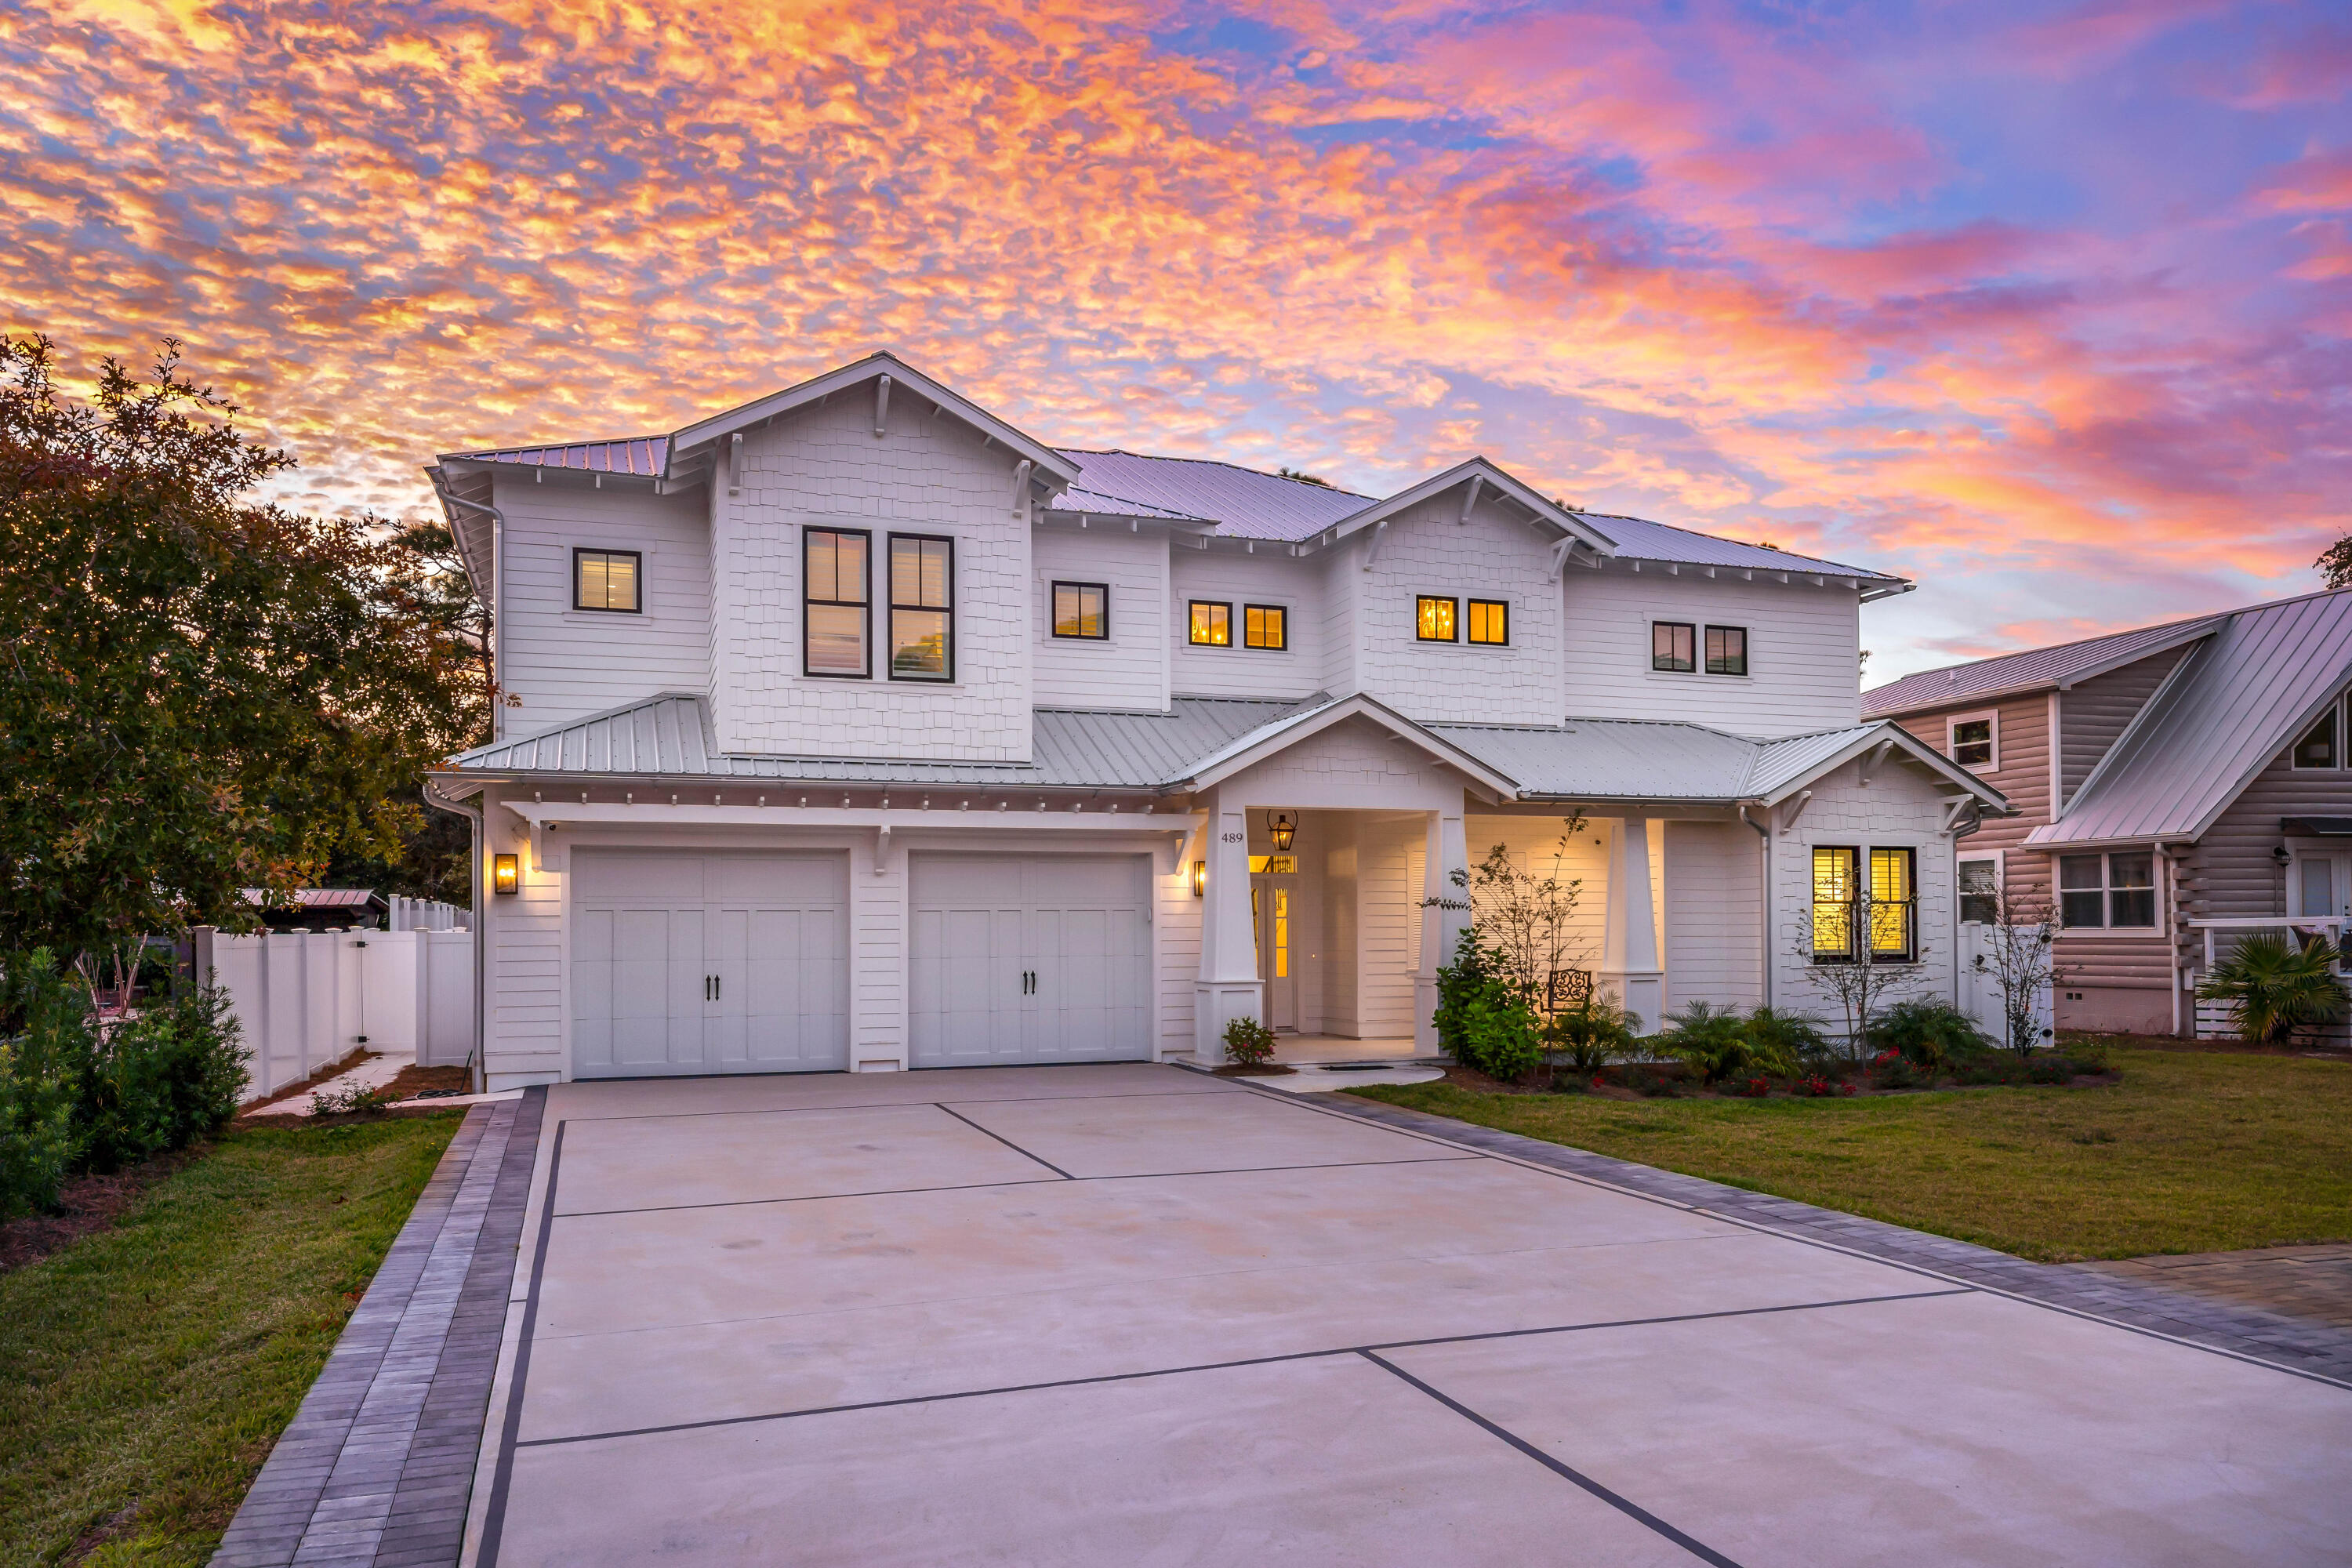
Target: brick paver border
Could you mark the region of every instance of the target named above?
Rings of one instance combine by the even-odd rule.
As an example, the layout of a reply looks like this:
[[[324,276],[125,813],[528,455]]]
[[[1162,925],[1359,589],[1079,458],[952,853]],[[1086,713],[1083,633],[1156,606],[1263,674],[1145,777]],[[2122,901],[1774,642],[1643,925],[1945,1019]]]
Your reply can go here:
[[[262,1468],[212,1561],[213,1568],[412,1568],[457,1563],[521,1234],[546,1090],[533,1088],[519,1100],[475,1106],[453,1139],[321,1372]]]
[[[1461,1144],[1777,1233],[1825,1245],[2267,1364],[2305,1376],[2352,1387],[2352,1332],[2322,1322],[2283,1315],[2082,1267],[2036,1263],[1980,1246],[1439,1116],[1339,1093],[1316,1097],[1313,1108]],[[1280,1095],[1286,1103],[1304,1104],[1308,1096]]]

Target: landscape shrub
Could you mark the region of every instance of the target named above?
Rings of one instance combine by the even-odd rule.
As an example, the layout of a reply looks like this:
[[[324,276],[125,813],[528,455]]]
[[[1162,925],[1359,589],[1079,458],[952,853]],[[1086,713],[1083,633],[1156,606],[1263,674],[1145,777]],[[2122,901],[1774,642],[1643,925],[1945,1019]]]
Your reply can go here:
[[[1712,1085],[1727,1077],[1753,1070],[1775,1073],[1795,1072],[1797,1065],[1777,1050],[1761,1045],[1750,1026],[1750,1021],[1734,1009],[1717,1007],[1705,1001],[1696,1001],[1682,1011],[1666,1015],[1671,1026],[1657,1038],[1660,1050],[1696,1070],[1705,1083]]]
[[[2352,998],[2334,972],[2338,950],[2323,939],[2301,943],[2266,931],[2242,938],[2233,953],[2215,964],[2196,992],[2200,998],[2227,1002],[2232,1026],[2250,1043],[2273,1045],[2286,1044],[2297,1029],[2341,1021],[2352,1008]]]
[[[0,961],[0,1214],[54,1209],[65,1177],[84,1170],[111,1171],[184,1145],[218,1129],[234,1112],[243,1086],[245,1053],[224,992],[213,987],[152,1002],[136,1014],[103,1026],[92,1015],[87,992],[58,970],[47,952],[38,951]]]
[[[1264,1066],[1273,1056],[1276,1041],[1273,1030],[1256,1018],[1237,1017],[1229,1021],[1223,1033],[1225,1054],[1230,1062],[1242,1067]],[[315,1110],[325,1097],[313,1095]]]
[[[1880,1052],[1870,1063],[1873,1079],[1879,1087],[1886,1089],[1908,1089],[1932,1082],[1932,1069],[1921,1068],[1905,1057],[1900,1050],[1890,1047]]]
[[[1819,1019],[1808,1014],[1760,1005],[1748,1016],[1748,1029],[1761,1055],[1799,1067],[1822,1066],[1842,1059],[1842,1055]]]
[[[1643,1021],[1612,998],[1596,994],[1581,1004],[1555,1015],[1546,1026],[1543,1038],[1557,1065],[1572,1068],[1579,1080],[1591,1077],[1604,1067],[1633,1051]]]
[[[1896,1003],[1881,1013],[1869,1029],[1869,1043],[1880,1049],[1894,1049],[1913,1066],[1932,1070],[1956,1059],[1990,1049],[1991,1045],[1968,1016],[1946,1001],[1915,999]]]
[[[1492,952],[1481,943],[1474,931],[1465,931],[1458,940],[1454,963],[1439,969],[1435,1023],[1441,1047],[1460,1063],[1504,1081],[1516,1080],[1540,1064],[1543,1056],[1538,1020],[1520,992],[1505,978]]]
[[[314,1091],[311,1097],[312,1115],[353,1114],[378,1115],[402,1101],[388,1085],[367,1087],[352,1084],[332,1092]],[[1273,1047],[1272,1032],[1252,1020],[1236,1020],[1235,1024],[1246,1023],[1265,1035],[1264,1052],[1235,1060],[1245,1066],[1260,1066],[1270,1057]],[[1226,1039],[1229,1057],[1234,1053],[1234,1029],[1229,1023]]]
[[[2055,1055],[2037,1055],[2028,1059],[2025,1069],[2029,1082],[2044,1085],[2065,1084],[2076,1075],[2076,1066],[2066,1057]]]
[[[2078,1072],[2085,1074],[2104,1074],[2112,1070],[2112,1060],[2108,1047],[2103,1043],[2089,1041],[2074,1041],[2065,1046],[2063,1054],[2074,1066]]]

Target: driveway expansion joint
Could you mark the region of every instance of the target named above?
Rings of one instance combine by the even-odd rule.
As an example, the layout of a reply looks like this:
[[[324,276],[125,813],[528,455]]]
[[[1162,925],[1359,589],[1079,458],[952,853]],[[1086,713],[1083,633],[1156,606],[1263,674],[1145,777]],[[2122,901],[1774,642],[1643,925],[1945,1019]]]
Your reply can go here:
[[[1990,1247],[1429,1113],[1342,1094],[1310,1104],[1286,1096],[1281,1102],[1470,1148],[1582,1182],[1626,1192],[1677,1209],[1960,1282],[2041,1306],[2180,1342],[2305,1378],[2352,1388],[2352,1331],[2213,1299],[2084,1266],[2035,1263]]]

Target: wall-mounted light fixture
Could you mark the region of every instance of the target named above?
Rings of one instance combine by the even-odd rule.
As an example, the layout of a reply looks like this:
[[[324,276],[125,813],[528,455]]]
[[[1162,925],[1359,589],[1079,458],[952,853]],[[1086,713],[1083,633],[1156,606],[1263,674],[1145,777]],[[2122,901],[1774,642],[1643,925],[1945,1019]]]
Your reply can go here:
[[[1291,849],[1294,841],[1296,826],[1294,818],[1288,813],[1270,812],[1268,816],[1268,832],[1272,849],[1276,852],[1286,852]]]
[[[2272,850],[2272,858],[2276,865],[2283,868],[2290,865],[2293,857],[2285,844],[2280,844]]]
[[[492,885],[494,893],[499,895],[512,895],[519,891],[519,856],[511,853],[499,853],[492,857]]]
[[[1196,898],[1204,897],[1207,876],[1207,864],[1205,860],[1197,860],[1192,863],[1189,880],[1192,896]]]

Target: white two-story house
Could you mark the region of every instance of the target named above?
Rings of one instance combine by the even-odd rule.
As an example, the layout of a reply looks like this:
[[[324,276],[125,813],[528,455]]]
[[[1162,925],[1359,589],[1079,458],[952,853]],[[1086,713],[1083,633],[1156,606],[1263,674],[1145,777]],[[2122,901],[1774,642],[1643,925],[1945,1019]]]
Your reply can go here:
[[[1432,1048],[1434,978],[1467,918],[1455,878],[1500,843],[1537,872],[1580,881],[1574,973],[1623,997],[1649,1026],[1689,1000],[1825,1010],[1813,974],[1866,941],[1925,994],[1950,995],[1954,844],[2001,795],[1895,726],[1859,719],[1859,605],[1910,586],[1900,578],[1630,519],[1579,514],[1477,458],[1383,500],[1213,462],[1052,448],[890,356],[878,354],[661,437],[443,455],[430,472],[498,628],[499,735],[430,777],[430,798],[477,818],[484,1068],[492,1088],[580,1078],[1130,1059],[1216,1062],[1226,1022],[1248,1015],[1296,1034]],[[1865,931],[1849,903],[1867,885],[1885,905]]]

